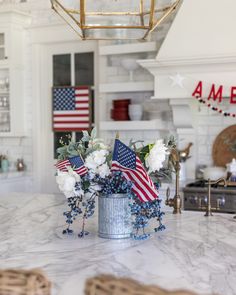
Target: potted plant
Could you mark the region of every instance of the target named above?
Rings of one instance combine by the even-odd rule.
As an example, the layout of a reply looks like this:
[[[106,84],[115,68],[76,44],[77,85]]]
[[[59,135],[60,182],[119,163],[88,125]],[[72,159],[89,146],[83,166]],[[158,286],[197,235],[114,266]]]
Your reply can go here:
[[[99,205],[99,236],[106,238],[126,238],[131,236],[135,239],[145,239],[150,235],[145,233],[145,228],[148,224],[150,219],[156,218],[159,224],[154,231],[165,229],[162,223],[161,201],[159,198],[158,185],[158,172],[161,169],[169,151],[169,145],[164,143],[163,140],[158,140],[153,144],[148,145],[137,148],[138,142],[134,143],[131,141],[128,147],[118,139],[115,140],[114,150],[101,139],[96,137],[96,130],[93,128],[91,134],[84,130],[82,139],[78,142],[70,141],[68,145],[61,142],[62,146],[58,150],[59,157],[56,165],[57,171],[56,179],[60,189],[68,199],[69,210],[64,212],[66,219],[67,227],[62,233],[70,235],[73,231],[70,226],[79,214],[82,218],[82,226],[79,236],[82,237],[88,234],[85,228],[85,221],[94,214],[97,198]]]

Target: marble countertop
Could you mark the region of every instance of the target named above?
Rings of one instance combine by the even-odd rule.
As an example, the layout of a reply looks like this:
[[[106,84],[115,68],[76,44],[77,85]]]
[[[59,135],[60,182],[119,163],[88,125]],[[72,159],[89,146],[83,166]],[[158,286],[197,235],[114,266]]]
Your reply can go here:
[[[84,283],[87,278],[100,273],[112,274],[134,278],[147,284],[156,284],[162,287],[171,289],[180,288],[187,288],[202,294],[213,293],[223,295],[236,295],[236,221],[231,214],[216,214],[210,218],[203,217],[203,213],[193,212],[185,212],[180,216],[175,216],[169,211],[163,219],[167,229],[162,232],[154,233],[150,239],[145,241],[135,241],[130,239],[122,240],[109,240],[98,238],[96,233],[97,229],[97,222],[96,217],[89,219],[87,229],[92,233],[85,238],[81,239],[76,236],[65,236],[61,234],[64,223],[62,213],[66,207],[65,200],[62,196],[31,194],[6,194],[0,196],[0,268],[42,268],[53,283],[53,295],[79,295],[83,294]]]

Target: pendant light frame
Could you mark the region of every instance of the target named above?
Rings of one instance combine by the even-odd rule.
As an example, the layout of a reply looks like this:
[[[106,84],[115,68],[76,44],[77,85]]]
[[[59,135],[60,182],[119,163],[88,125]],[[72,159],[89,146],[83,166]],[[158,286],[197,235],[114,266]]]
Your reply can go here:
[[[150,6],[148,9],[144,9],[144,0],[140,0],[139,7],[139,11],[92,11],[86,11],[86,0],[73,0],[79,2],[80,9],[76,10],[69,7],[65,7],[62,0],[51,0],[52,8],[55,12],[61,16],[68,25],[72,27],[82,40],[103,40],[130,39],[134,39],[145,40],[149,35],[153,31],[161,24],[175,11],[182,1],[183,0],[176,0],[173,4],[157,9],[157,4],[158,0],[150,0]],[[136,17],[140,19],[140,24],[119,24],[113,25],[109,24],[109,20],[116,17]],[[141,37],[137,38],[128,37],[120,36],[116,34],[117,30],[121,30],[128,32],[131,30],[139,30],[143,33]],[[104,23],[104,18],[108,20],[107,25],[101,24],[91,24],[87,23],[87,17],[93,17],[102,18]],[[96,31],[99,30],[110,30],[111,34],[107,37],[96,36]],[[145,18],[147,19],[148,16],[148,24],[145,24]],[[92,31],[95,32],[94,37],[91,33]],[[160,17],[156,18],[157,13]],[[108,0],[110,4],[111,0]]]

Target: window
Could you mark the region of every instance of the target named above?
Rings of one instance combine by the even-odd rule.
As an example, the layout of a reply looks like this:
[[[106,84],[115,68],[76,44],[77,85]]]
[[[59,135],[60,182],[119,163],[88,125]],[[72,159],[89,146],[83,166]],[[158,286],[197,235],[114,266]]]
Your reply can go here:
[[[71,86],[71,55],[69,54],[64,54],[62,55],[54,55],[53,58],[53,86]]]
[[[94,87],[94,52],[87,52],[85,53],[65,54],[53,55],[53,86],[84,86],[84,85]],[[77,141],[81,139],[82,135],[82,132],[54,132],[54,157],[57,158],[57,148],[61,146],[61,140],[65,143],[69,142],[68,135],[72,138]],[[94,122],[94,91],[92,88],[92,122]]]
[[[90,52],[88,53],[76,53],[75,56],[75,84],[76,86],[87,85],[93,86],[94,84],[94,54]]]

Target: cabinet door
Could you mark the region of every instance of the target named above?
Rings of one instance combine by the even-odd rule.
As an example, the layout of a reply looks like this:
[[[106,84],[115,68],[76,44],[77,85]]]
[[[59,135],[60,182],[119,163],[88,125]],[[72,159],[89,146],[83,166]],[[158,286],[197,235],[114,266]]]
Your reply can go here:
[[[7,30],[4,30],[0,28],[0,63],[6,62],[6,61],[8,58],[8,35]]]

